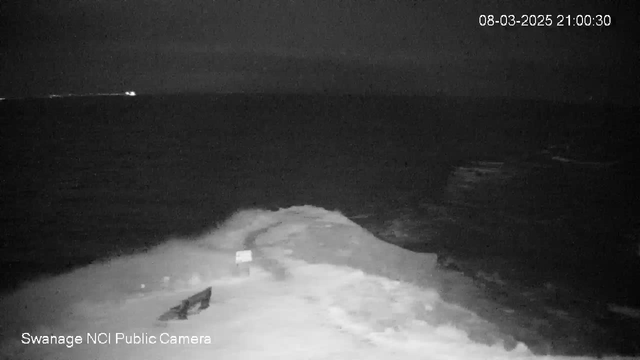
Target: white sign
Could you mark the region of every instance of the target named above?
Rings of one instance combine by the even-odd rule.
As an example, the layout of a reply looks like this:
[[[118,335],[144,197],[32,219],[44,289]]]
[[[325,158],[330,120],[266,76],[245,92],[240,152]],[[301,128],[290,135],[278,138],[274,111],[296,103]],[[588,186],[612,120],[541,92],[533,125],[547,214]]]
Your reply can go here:
[[[237,251],[236,254],[236,263],[238,264],[242,263],[251,262],[252,260],[252,251],[250,250],[246,250],[242,251]]]

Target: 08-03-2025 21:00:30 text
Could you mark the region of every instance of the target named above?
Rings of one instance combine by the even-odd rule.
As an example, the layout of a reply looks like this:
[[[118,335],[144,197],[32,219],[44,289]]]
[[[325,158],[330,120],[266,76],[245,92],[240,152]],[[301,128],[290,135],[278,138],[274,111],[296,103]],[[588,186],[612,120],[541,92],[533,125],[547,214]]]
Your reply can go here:
[[[501,15],[485,14],[481,14],[478,18],[479,25],[483,27],[577,27],[609,27],[613,23],[611,15],[605,14],[596,14],[560,15],[540,14],[536,15],[532,14],[528,15],[500,14]]]

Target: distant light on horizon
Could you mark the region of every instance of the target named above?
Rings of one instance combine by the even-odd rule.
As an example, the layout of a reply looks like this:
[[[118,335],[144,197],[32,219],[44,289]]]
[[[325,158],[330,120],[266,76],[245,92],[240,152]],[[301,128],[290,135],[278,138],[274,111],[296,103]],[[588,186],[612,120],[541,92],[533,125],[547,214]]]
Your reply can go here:
[[[49,98],[55,98],[78,97],[92,97],[115,96],[135,96],[137,95],[135,91],[124,91],[126,92],[108,93],[89,93],[77,94],[73,93],[59,94],[50,94],[45,97]]]
[[[4,101],[17,100],[45,98],[52,99],[56,99],[74,97],[91,97],[114,96],[137,96],[137,93],[134,91],[124,91],[126,92],[112,93],[91,93],[77,94],[73,93],[55,94],[50,94],[37,96],[17,97],[0,97],[0,101]]]

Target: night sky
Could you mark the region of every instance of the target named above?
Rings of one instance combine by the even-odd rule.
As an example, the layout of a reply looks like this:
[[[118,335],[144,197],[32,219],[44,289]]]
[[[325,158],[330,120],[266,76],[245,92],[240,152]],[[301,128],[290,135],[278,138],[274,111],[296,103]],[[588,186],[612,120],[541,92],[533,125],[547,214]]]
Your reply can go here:
[[[0,97],[38,96],[53,93],[114,92],[132,90],[142,93],[225,92],[297,92],[434,94],[505,96],[583,101],[592,97],[597,101],[638,104],[640,43],[633,33],[639,29],[638,5],[632,0],[541,1],[453,0],[444,1],[376,0],[250,0],[11,0],[0,2],[2,35]],[[609,28],[530,27],[482,27],[477,23],[480,14],[551,14],[556,24],[558,14],[610,14],[614,23]]]

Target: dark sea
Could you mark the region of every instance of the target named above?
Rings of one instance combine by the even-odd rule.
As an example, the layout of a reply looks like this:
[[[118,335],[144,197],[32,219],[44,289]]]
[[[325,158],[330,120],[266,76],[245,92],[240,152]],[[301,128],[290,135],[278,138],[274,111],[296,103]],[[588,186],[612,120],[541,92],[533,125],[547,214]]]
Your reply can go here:
[[[438,253],[443,267],[454,269],[476,280],[513,321],[527,329],[519,337],[555,339],[554,352],[569,354],[640,354],[640,195],[637,148],[640,143],[639,109],[595,104],[564,104],[545,101],[439,97],[272,95],[189,95],[12,100],[0,102],[1,196],[0,218],[2,291],[8,291],[28,279],[68,271],[106,257],[141,251],[172,237],[196,237],[238,210],[255,207],[273,209],[306,204],[340,211],[383,239],[414,250]],[[491,310],[466,303],[481,315],[493,316]]]

